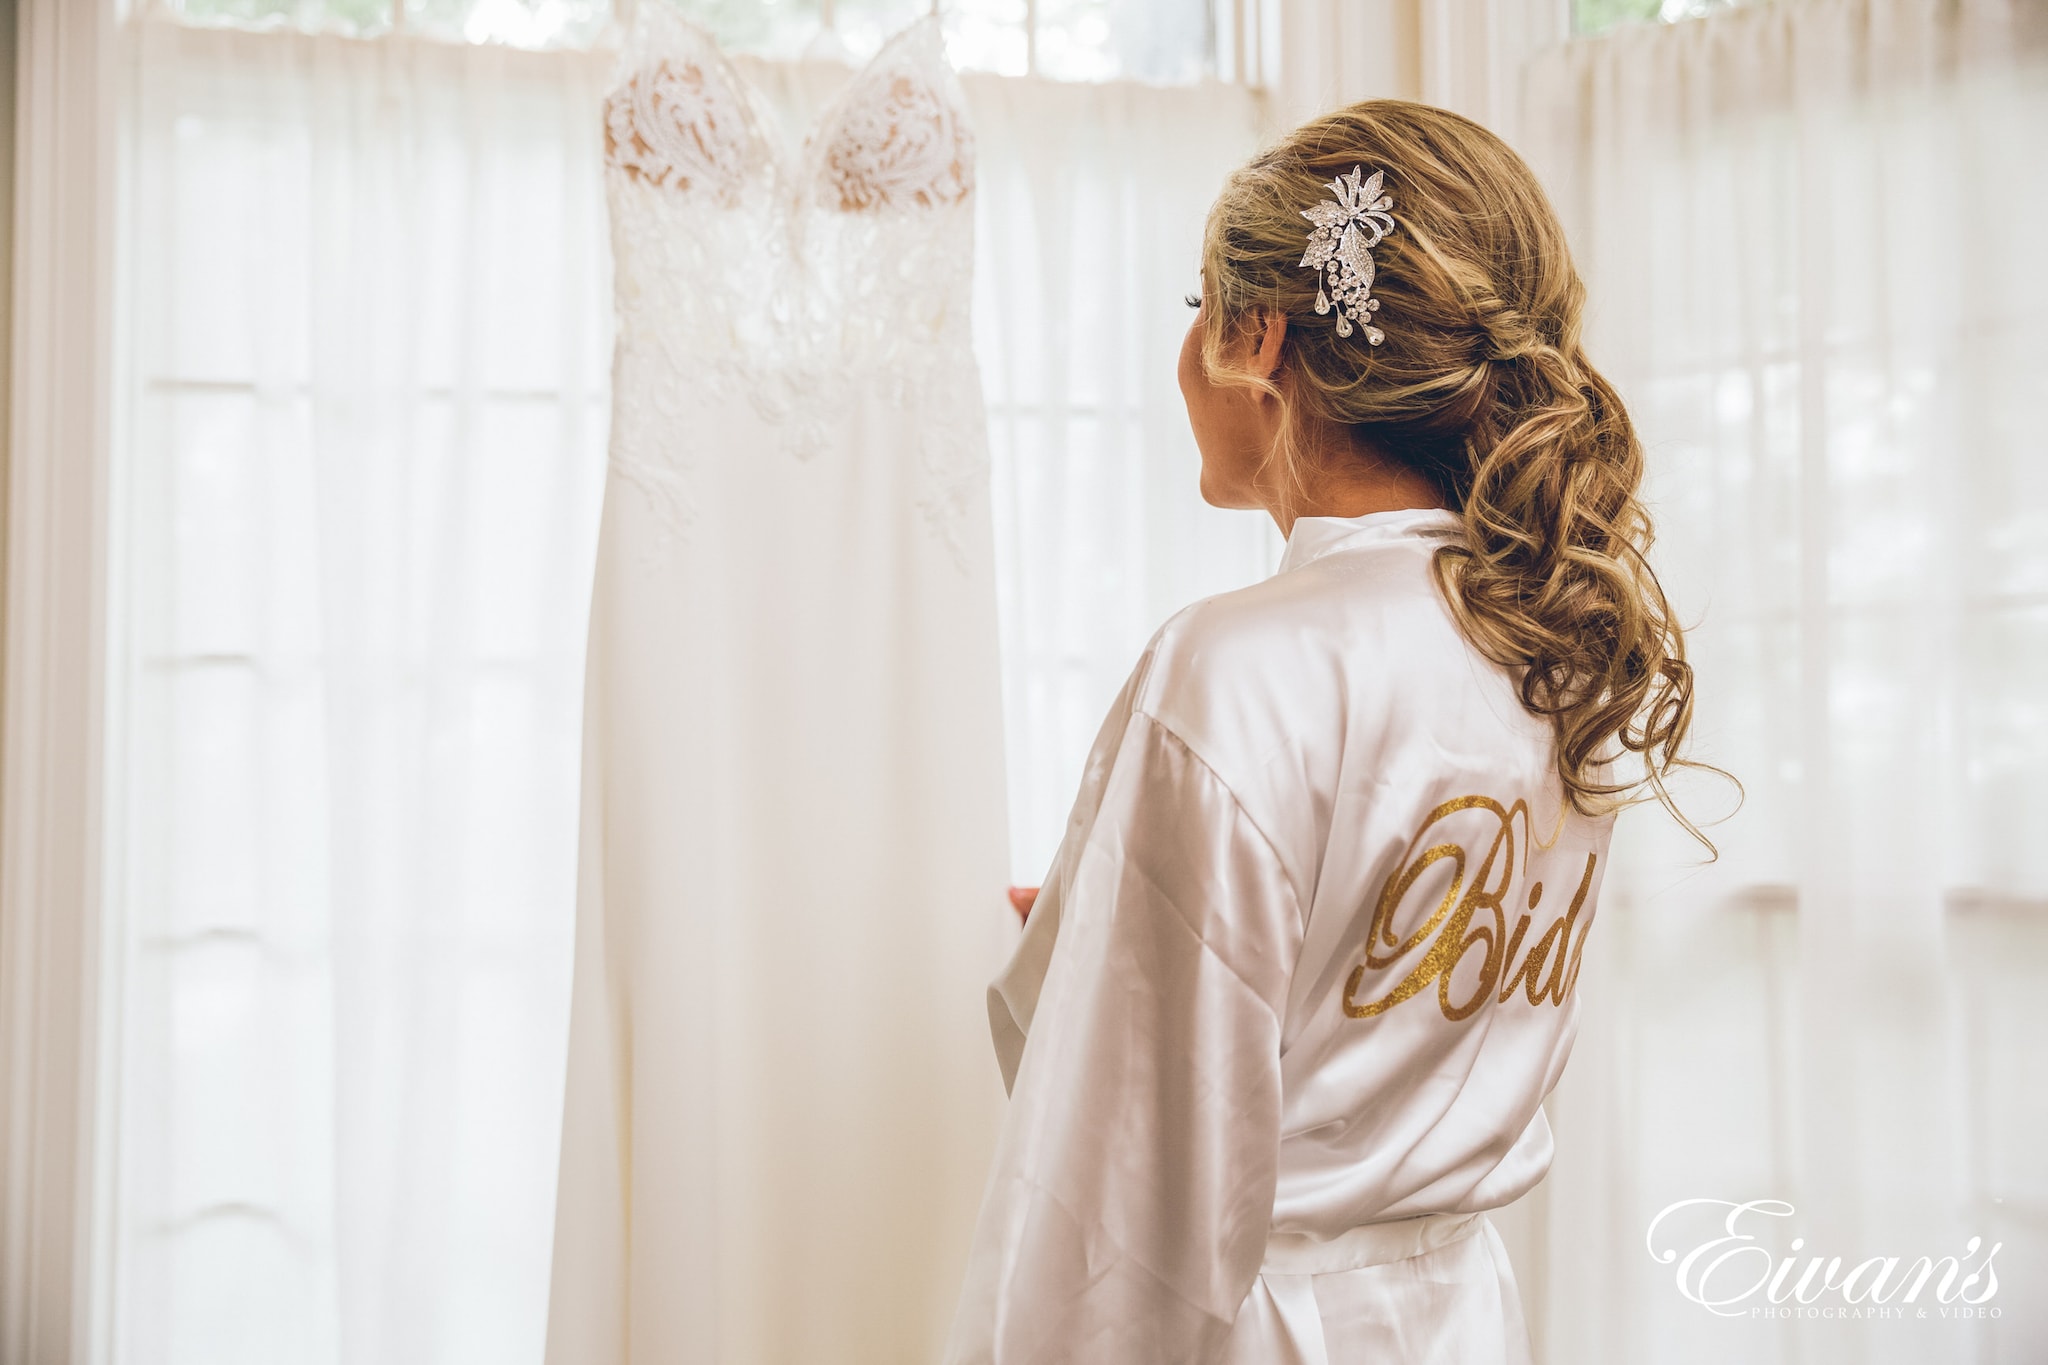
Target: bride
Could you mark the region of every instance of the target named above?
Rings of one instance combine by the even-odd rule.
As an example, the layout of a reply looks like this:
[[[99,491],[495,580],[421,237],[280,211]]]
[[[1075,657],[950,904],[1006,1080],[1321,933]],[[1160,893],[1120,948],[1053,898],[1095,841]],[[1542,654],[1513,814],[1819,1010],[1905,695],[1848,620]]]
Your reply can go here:
[[[1525,164],[1490,132],[1456,114],[1404,101],[1368,101],[1307,123],[1229,178],[1211,211],[1180,377],[1212,505],[1266,510],[1288,539],[1278,571],[1264,582],[1197,602],[1163,624],[1138,660],[1096,739],[1066,835],[1012,957],[988,993],[996,1048],[1010,1099],[945,1359],[955,1364],[1527,1362],[1530,1348],[1510,1264],[1486,1213],[1527,1193],[1549,1169],[1553,1139],[1541,1107],[1574,1042],[1580,957],[1595,918],[1615,811],[1682,762],[1694,694],[1680,630],[1643,555],[1652,531],[1638,492],[1644,454],[1620,400],[1580,348],[1584,293],[1551,206]],[[1641,760],[1640,782],[1617,780],[1616,759]]]

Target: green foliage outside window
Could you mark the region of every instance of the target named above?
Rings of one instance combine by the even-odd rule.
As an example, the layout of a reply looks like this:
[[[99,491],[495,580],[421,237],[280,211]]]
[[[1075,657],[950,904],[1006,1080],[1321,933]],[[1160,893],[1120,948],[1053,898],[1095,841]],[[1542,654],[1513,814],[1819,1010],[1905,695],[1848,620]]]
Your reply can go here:
[[[1750,0],[1572,0],[1573,32],[1579,36],[1591,36],[1622,24],[1652,22],[1673,22],[1710,15],[1746,4]]]

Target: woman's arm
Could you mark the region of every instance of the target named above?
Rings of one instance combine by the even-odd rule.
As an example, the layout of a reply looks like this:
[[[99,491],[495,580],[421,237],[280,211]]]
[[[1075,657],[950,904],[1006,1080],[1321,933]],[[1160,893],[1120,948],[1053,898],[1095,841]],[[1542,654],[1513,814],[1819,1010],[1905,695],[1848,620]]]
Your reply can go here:
[[[1303,924],[1293,886],[1272,847],[1214,772],[1176,735],[1147,713],[1133,711],[1117,748],[1097,812],[1074,858],[1053,946],[1019,1065],[946,1359],[952,1365],[1196,1365],[1221,1345],[1257,1273],[1271,1221],[1278,1133],[1280,1023]]]

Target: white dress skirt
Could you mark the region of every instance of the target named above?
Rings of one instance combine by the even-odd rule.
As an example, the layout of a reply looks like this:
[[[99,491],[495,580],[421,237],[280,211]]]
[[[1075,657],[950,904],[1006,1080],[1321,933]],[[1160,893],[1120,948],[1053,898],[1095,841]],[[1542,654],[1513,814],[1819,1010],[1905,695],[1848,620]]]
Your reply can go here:
[[[1553,1143],[1540,1103],[1558,1080],[1576,1031],[1576,976],[1604,871],[1613,818],[1587,819],[1564,804],[1549,730],[1520,707],[1513,679],[1466,644],[1430,576],[1430,556],[1460,525],[1450,511],[1298,519],[1277,572],[1264,582],[1197,602],[1166,622],[1143,653],[1096,739],[1065,837],[1014,954],[989,991],[991,1026],[1010,1098],[945,1359],[954,1365],[1512,1365],[1528,1360],[1528,1336],[1504,1246],[1484,1214],[1525,1194],[1549,1168]]]

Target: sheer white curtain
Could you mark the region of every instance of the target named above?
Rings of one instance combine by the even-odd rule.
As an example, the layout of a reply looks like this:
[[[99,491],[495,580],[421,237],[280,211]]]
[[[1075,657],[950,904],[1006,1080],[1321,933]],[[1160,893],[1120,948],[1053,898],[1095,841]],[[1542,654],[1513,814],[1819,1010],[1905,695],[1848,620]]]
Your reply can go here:
[[[582,647],[604,450],[609,281],[598,173],[600,60],[425,43],[200,31],[144,20],[124,32],[130,101],[120,256],[110,865],[117,1041],[112,1127],[118,1162],[109,1281],[115,1360],[127,1362],[513,1362],[537,1358],[545,1304],[571,936]]]
[[[107,1308],[120,1365],[399,1365],[538,1361],[544,1320],[572,921],[582,651],[604,458],[610,291],[597,116],[610,55],[191,29],[147,19],[124,28],[125,153],[120,222],[109,906],[115,965],[109,1137],[118,1156]],[[1153,89],[969,77],[981,146],[977,326],[992,418],[1018,881],[1035,882],[1050,858],[1096,724],[1150,630],[1186,600],[1264,575],[1279,549],[1269,520],[1203,507],[1174,375],[1203,210],[1226,168],[1252,148],[1257,101],[1241,88]]]
[[[1092,86],[971,75],[967,80],[979,141],[976,339],[989,415],[1004,653],[1013,869],[1018,884],[1036,885],[1056,849],[1094,731],[1149,635],[1171,612],[1204,595],[1258,580],[1276,566],[1282,539],[1265,513],[1212,509],[1198,495],[1199,462],[1176,381],[1177,353],[1191,316],[1184,297],[1197,291],[1202,219],[1225,174],[1256,148],[1259,101],[1242,86],[1150,87],[1124,83]]]
[[[1521,1268],[1551,1362],[1983,1362],[2043,1359],[2048,1323],[2037,1293],[2048,1267],[2048,1080],[2036,1041],[2048,1027],[2048,787],[2048,448],[2036,402],[2048,356],[2048,284],[2037,242],[2048,199],[2039,166],[2048,113],[2038,9],[1983,0],[1804,0],[1564,46],[1531,66],[1522,121],[1526,147],[1566,218],[1592,303],[1591,348],[1629,403],[1648,445],[1662,572],[1687,621],[1700,680],[1700,752],[1747,784],[1747,806],[1712,832],[1723,857],[1708,868],[1654,808],[1624,817],[1584,989],[1587,1014],[1576,1056],[1552,1102],[1559,1162],[1537,1200],[1547,1254]],[[1717,1318],[1684,1299],[1644,1246],[1648,1221],[1685,1198],[1785,1199],[1798,1213],[1762,1238],[1781,1257],[1803,1236],[1802,1257],[1963,1256],[1969,1236],[2001,1243],[1997,1321],[1916,1320],[1872,1323]],[[1727,810],[1726,786],[1709,779],[1682,788],[1696,815]]]

